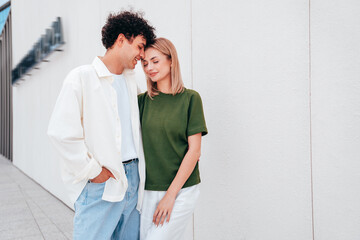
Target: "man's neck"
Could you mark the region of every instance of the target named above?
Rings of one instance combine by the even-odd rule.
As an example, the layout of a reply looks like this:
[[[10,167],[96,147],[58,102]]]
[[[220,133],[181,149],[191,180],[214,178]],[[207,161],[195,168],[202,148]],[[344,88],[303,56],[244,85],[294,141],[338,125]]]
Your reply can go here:
[[[121,63],[118,62],[118,60],[116,60],[114,55],[109,51],[107,51],[105,55],[102,57],[100,57],[100,58],[110,72],[114,74],[119,75],[123,73],[124,69],[124,68]]]

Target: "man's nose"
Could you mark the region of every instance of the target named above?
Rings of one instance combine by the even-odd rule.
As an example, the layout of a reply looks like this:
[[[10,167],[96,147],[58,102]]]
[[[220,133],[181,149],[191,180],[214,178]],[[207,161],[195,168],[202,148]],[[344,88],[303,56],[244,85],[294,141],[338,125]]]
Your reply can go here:
[[[144,59],[145,55],[143,48],[140,53],[140,58],[143,59]]]

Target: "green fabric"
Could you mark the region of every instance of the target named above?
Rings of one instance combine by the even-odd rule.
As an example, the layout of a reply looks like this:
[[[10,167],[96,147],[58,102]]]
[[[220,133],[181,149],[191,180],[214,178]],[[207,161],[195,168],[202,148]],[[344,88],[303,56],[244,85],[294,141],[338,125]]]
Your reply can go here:
[[[151,100],[147,92],[138,96],[139,103],[140,117],[146,166],[146,175],[145,190],[166,191],[174,178],[188,149],[188,137],[201,132],[203,136],[207,134],[207,130],[203,110],[201,98],[197,92],[186,88],[183,92],[175,95],[160,93]],[[200,176],[198,162],[195,168],[183,187],[188,187],[200,183]]]

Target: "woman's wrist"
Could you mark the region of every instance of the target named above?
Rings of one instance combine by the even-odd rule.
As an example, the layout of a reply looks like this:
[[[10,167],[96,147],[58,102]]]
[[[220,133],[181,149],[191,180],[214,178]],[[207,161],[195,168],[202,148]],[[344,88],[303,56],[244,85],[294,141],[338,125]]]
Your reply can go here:
[[[167,196],[174,198],[176,198],[176,196],[178,192],[179,191],[177,191],[173,189],[169,188],[166,193]]]

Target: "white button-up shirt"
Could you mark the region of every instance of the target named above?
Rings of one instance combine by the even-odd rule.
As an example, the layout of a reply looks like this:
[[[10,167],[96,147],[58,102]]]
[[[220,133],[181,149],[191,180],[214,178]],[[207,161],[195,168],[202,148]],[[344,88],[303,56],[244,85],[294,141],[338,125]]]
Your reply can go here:
[[[69,73],[64,82],[53,112],[48,129],[48,134],[61,157],[61,175],[68,190],[71,202],[75,202],[85,186],[88,180],[96,177],[104,167],[111,171],[115,178],[111,178],[106,182],[102,199],[113,202],[120,201],[124,198],[128,185],[122,162],[128,159],[122,159],[121,148],[121,124],[118,113],[116,90],[112,86],[113,76],[102,61],[97,56],[91,65],[86,65],[76,68]],[[140,183],[137,209],[141,211],[145,179],[145,166],[141,135],[137,97],[138,89],[134,77],[134,72],[126,69],[123,73],[125,78],[129,96],[132,130],[136,150],[139,160],[139,169]]]

